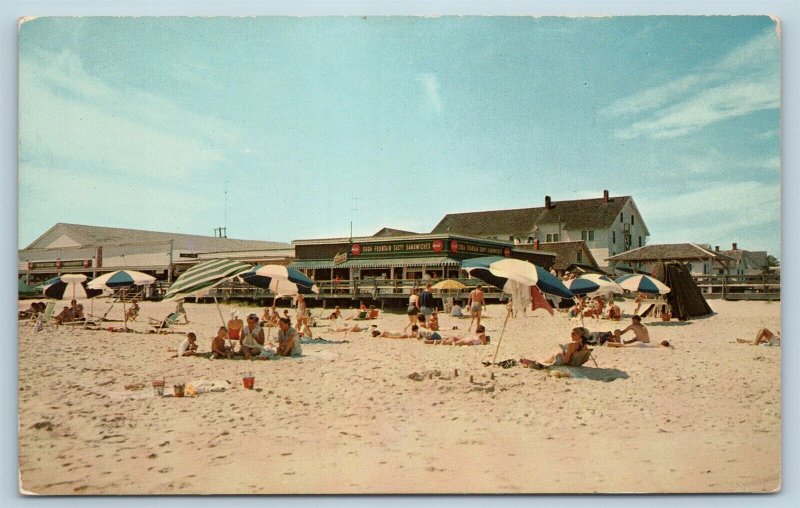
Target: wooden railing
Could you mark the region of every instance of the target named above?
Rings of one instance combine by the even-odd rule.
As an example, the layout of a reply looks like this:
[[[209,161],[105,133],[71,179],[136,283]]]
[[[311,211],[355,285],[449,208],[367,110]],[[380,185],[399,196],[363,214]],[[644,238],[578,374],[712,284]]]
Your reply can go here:
[[[728,300],[780,300],[780,275],[775,273],[769,274],[745,275],[696,275],[692,277],[706,298],[720,298]]]

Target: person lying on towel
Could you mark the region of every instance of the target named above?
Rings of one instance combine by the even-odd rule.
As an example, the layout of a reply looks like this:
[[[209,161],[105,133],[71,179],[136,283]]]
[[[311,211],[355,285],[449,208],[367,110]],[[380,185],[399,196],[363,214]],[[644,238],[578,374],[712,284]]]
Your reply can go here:
[[[571,333],[571,342],[567,344],[561,344],[558,349],[548,356],[535,361],[522,360],[521,363],[536,369],[541,369],[553,366],[567,365],[575,354],[589,347],[583,342],[584,338],[589,333],[587,329],[582,327],[575,327]]]

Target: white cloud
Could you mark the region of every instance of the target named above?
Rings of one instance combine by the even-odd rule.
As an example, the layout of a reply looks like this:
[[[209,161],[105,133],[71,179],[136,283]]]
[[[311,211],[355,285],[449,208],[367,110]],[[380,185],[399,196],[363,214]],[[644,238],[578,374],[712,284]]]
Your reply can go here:
[[[672,138],[689,134],[714,123],[762,110],[780,108],[780,84],[777,36],[774,31],[767,31],[733,51],[712,65],[697,69],[694,73],[616,101],[602,111],[605,115],[615,117],[639,117],[626,128],[615,130],[615,136],[621,139],[632,139],[643,136],[655,139]]]
[[[93,168],[125,173],[132,177],[139,175],[159,176],[166,180],[210,168],[218,167],[228,161],[228,151],[241,149],[241,133],[229,123],[212,117],[195,113],[161,96],[133,87],[115,88],[101,78],[88,73],[77,56],[66,51],[55,55],[34,51],[20,58],[20,161],[42,165],[84,169]]]
[[[417,80],[423,84],[424,89],[428,103],[430,104],[437,113],[441,113],[442,109],[442,103],[439,94],[440,85],[437,75],[426,73],[417,76]]]

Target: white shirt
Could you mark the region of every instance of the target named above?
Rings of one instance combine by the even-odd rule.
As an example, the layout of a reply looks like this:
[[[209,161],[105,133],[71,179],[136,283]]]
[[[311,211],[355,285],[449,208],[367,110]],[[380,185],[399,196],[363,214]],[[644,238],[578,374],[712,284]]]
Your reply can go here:
[[[182,356],[184,353],[188,351],[190,344],[189,340],[185,339],[178,347],[178,356]]]

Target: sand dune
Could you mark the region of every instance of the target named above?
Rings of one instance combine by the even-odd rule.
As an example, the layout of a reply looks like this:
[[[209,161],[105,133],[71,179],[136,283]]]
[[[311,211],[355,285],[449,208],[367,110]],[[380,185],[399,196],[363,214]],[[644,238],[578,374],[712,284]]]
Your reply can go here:
[[[554,377],[546,371],[481,366],[494,352],[494,346],[456,347],[426,345],[416,340],[374,339],[363,333],[327,332],[324,319],[314,335],[349,343],[304,345],[304,358],[254,362],[169,357],[183,336],[84,330],[64,327],[35,334],[29,325],[19,325],[19,462],[22,491],[47,494],[330,493],[765,492],[780,488],[780,348],[736,344],[736,337],[752,338],[759,327],[780,328],[779,303],[710,301],[717,315],[687,323],[650,323],[653,340],[669,340],[676,348],[647,350],[597,347],[594,353],[598,368],[617,373],[615,381]],[[543,356],[568,339],[570,329],[580,323],[539,312],[509,320],[498,359]],[[229,390],[182,398],[153,396],[149,381],[162,377],[170,385],[204,379],[230,382]],[[186,304],[191,323],[176,329],[197,332],[201,351],[207,351],[220,320],[213,305]],[[504,309],[497,304],[488,308],[487,328],[494,341],[499,337]],[[402,330],[407,316],[385,312],[378,322],[381,329]],[[443,334],[464,333],[470,321],[441,317]],[[173,308],[170,304],[143,302],[142,316],[163,317]],[[256,390],[244,390],[241,379],[244,371],[254,372]],[[614,329],[619,324],[585,320],[591,330]],[[132,326],[141,332],[148,327],[139,321]],[[125,389],[143,383],[144,390]]]

